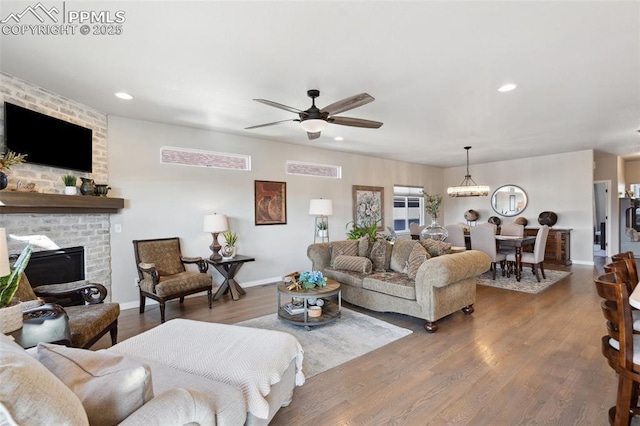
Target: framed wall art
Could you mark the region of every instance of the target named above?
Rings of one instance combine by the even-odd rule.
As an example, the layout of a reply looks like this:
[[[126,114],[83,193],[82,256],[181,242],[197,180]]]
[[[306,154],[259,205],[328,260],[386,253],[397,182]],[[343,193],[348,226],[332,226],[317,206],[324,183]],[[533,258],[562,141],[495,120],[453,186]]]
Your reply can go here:
[[[368,226],[375,222],[378,224],[377,229],[384,230],[384,188],[380,187],[353,185],[353,221],[358,226]]]
[[[286,211],[286,182],[263,181],[255,180],[255,225],[268,225],[287,224]]]

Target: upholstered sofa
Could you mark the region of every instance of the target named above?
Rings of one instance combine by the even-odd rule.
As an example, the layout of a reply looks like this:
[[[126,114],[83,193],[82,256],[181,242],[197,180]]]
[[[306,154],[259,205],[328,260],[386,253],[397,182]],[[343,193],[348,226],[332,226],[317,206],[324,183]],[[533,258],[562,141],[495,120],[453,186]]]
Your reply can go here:
[[[117,425],[267,425],[279,408],[291,402],[294,386],[300,383],[302,350],[295,338],[287,333],[236,326],[175,319],[124,341],[108,349],[96,351],[43,343],[26,351],[6,336],[0,333],[0,425]],[[212,377],[216,369],[224,374]],[[234,341],[232,345],[223,335]]]
[[[489,257],[483,252],[471,250],[450,254],[451,244],[427,240],[423,241],[400,239],[392,243],[382,240],[370,243],[365,239],[317,243],[308,246],[307,255],[312,263],[312,269],[321,271],[327,277],[342,283],[342,298],[349,303],[375,311],[401,313],[426,320],[424,327],[427,332],[436,332],[438,328],[436,321],[460,309],[467,315],[473,313],[476,293],[476,277],[488,270],[491,262]]]

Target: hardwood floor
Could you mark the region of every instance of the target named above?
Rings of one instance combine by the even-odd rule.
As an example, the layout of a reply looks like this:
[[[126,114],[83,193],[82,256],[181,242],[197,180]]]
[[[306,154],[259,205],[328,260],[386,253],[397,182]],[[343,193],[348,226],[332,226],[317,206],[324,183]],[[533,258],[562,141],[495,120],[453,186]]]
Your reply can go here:
[[[371,312],[345,304],[345,306],[412,330],[412,334],[377,350],[308,379],[304,386],[296,388],[292,403],[278,412],[271,425],[376,425],[383,424],[406,425],[607,425],[607,409],[615,404],[617,378],[600,351],[600,337],[607,333],[592,277],[603,272],[601,264],[594,267],[576,265],[564,269],[572,271],[571,276],[537,296],[478,285],[475,312],[470,317],[458,312],[438,322],[440,327],[436,334],[427,334],[422,327],[425,321],[402,315]],[[273,285],[246,288],[248,294],[235,303],[227,295],[215,302],[212,310],[207,309],[206,296],[188,298],[182,307],[175,301],[167,304],[167,320],[178,317],[211,322],[232,323],[275,312],[275,289]],[[119,341],[160,324],[158,307],[149,307],[141,316],[136,309],[122,311],[119,322]],[[109,339],[103,338],[92,349],[109,348]]]

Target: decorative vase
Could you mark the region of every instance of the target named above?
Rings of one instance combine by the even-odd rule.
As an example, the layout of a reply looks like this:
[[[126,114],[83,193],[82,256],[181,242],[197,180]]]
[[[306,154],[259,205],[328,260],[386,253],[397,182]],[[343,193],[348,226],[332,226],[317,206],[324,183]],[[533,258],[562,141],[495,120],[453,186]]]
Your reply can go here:
[[[76,186],[66,186],[65,188],[65,192],[63,192],[67,195],[75,195],[77,194],[77,190]]]
[[[82,195],[95,195],[95,183],[93,179],[80,177],[82,183],[80,187],[80,191]]]
[[[319,236],[317,237],[326,238],[328,235],[328,230],[324,229],[319,229],[317,235]]]
[[[439,225],[436,218],[432,218],[432,221],[430,225],[426,227],[421,231],[420,235],[422,239],[431,239],[439,241],[444,241],[448,235],[448,231],[443,226]]]
[[[0,190],[2,190],[6,188],[8,184],[8,179],[5,173],[0,171]]]
[[[6,334],[15,331],[19,329],[23,326],[23,318],[21,302],[16,298],[14,297],[8,305],[0,309],[0,333]]]
[[[236,247],[233,245],[226,244],[221,248],[220,252],[221,256],[225,259],[230,259],[235,257],[236,253]]]

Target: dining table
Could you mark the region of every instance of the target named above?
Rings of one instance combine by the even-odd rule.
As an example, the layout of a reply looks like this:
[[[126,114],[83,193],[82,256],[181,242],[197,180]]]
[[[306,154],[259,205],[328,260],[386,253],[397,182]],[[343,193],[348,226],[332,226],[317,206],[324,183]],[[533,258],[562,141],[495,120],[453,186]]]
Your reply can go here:
[[[535,244],[536,236],[525,236],[521,237],[515,236],[510,236],[496,235],[495,238],[497,243],[501,247],[515,247],[515,273],[516,279],[519,283],[522,277],[521,268],[522,249],[528,246],[532,246]]]

